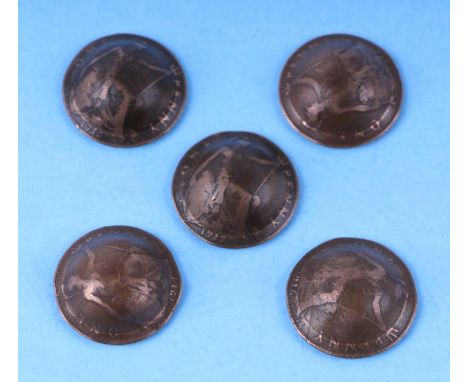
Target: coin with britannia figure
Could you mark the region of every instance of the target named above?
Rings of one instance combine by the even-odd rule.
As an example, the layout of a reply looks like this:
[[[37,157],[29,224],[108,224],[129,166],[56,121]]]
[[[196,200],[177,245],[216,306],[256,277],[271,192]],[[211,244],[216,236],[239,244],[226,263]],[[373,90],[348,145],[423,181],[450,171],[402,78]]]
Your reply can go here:
[[[287,223],[291,217],[296,206],[298,185],[296,173],[289,159],[281,149],[264,137],[248,132],[223,132],[205,138],[190,149],[182,158],[174,174],[172,187],[173,197],[177,210],[185,224],[200,237],[210,243],[223,247],[238,248],[252,246],[263,242],[278,233]]]
[[[117,34],[98,39],[82,49],[74,59],[67,70],[63,84],[64,101],[69,114],[76,126],[87,135],[104,144],[122,147],[137,146],[153,141],[169,130],[181,112],[185,97],[185,79],[181,67],[173,54],[160,44],[145,37],[128,34]]]
[[[414,318],[417,300],[415,286],[410,272],[406,266],[392,251],[380,244],[367,240],[351,238],[339,238],[324,243],[307,253],[292,270],[287,286],[287,303],[290,316],[297,331],[307,342],[322,351],[340,357],[355,358],[373,355],[388,349],[400,340],[407,331]]]
[[[75,242],[65,253],[58,265],[55,275],[55,291],[59,307],[64,317],[72,327],[85,336],[95,341],[108,344],[126,344],[144,339],[162,327],[170,318],[179,299],[181,288],[181,278],[176,264],[169,250],[159,239],[140,229],[123,226],[112,226],[98,229],[87,234]]]
[[[285,115],[295,129],[311,140],[331,147],[353,147],[370,141],[380,136],[390,128],[399,114],[402,97],[402,83],[397,69],[393,61],[385,51],[376,45],[359,37],[341,34],[323,36],[308,42],[299,48],[287,61],[280,78],[280,99]]]

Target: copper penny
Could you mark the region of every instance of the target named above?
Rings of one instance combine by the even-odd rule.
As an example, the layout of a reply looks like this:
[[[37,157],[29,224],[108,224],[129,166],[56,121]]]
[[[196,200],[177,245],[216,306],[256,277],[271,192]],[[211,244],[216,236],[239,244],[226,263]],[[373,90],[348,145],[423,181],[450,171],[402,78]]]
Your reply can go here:
[[[186,92],[184,74],[175,57],[162,45],[145,37],[128,34],[118,34],[101,38],[91,43],[81,50],[71,63],[66,73],[63,84],[64,101],[69,114],[76,126],[87,135],[101,143],[121,147],[138,146],[155,140],[170,129],[179,115],[183,106]]]
[[[287,224],[293,213],[296,204],[298,187],[296,173],[286,154],[274,144],[262,136],[248,132],[223,132],[205,138],[190,149],[182,158],[174,174],[172,187],[173,197],[177,210],[185,224],[200,237],[210,243],[223,247],[238,248],[252,246],[264,242],[279,232]]]
[[[324,243],[307,253],[292,270],[287,286],[287,304],[291,319],[297,331],[307,342],[322,351],[339,357],[354,358],[370,356],[386,350],[398,342],[407,331],[413,320],[417,303],[415,286],[410,272],[403,262],[391,251],[380,244],[367,240],[351,238],[339,238]]]
[[[308,138],[318,143],[333,147],[350,147],[357,146],[377,138],[390,128],[399,114],[402,97],[402,85],[398,71],[393,61],[384,50],[372,43],[359,37],[341,34],[334,34],[320,37],[308,42],[298,49],[286,63],[280,78],[280,99],[285,115],[295,129]]]
[[[55,275],[55,291],[59,307],[64,317],[72,327],[85,336],[95,341],[108,344],[126,344],[144,339],[162,327],[171,316],[179,299],[181,288],[181,278],[176,264],[169,250],[160,240],[146,232],[136,228],[123,226],[112,226],[98,229],[87,234],[75,242],[66,252],[59,263]]]

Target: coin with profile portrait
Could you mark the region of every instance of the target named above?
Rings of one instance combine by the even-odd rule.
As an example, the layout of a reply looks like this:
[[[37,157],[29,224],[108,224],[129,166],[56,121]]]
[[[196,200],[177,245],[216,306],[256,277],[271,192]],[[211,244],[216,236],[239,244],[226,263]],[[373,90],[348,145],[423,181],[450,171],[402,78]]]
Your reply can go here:
[[[190,148],[180,161],[173,178],[172,188],[173,198],[178,212],[184,223],[198,236],[209,243],[223,247],[234,248],[247,247],[262,243],[275,235],[284,228],[292,216],[297,202],[298,181],[294,167],[284,152],[272,142],[262,136],[248,132],[222,132],[207,137]]]
[[[398,70],[392,59],[382,48],[360,37],[343,34],[332,34],[313,39],[302,46],[294,52],[285,65],[280,78],[279,91],[281,105],[288,120],[297,131],[314,142],[333,147],[354,147],[368,142],[380,136],[390,129],[398,116],[402,100],[402,84]]]
[[[124,226],[110,226],[95,230],[78,239],[65,253],[58,265],[54,279],[56,297],[61,313],[69,324],[80,333],[95,341],[108,344],[125,344],[142,340],[158,330],[169,320],[179,299],[181,290],[181,277],[174,259],[168,249],[159,239],[140,229]]]

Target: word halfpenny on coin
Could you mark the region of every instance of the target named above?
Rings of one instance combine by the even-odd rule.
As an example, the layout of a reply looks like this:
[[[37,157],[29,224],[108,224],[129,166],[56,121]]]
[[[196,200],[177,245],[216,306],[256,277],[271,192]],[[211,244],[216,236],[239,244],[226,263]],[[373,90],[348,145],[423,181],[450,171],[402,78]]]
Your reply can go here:
[[[187,226],[200,237],[210,243],[221,247],[236,248],[248,247],[264,242],[279,232],[287,223],[293,214],[297,200],[298,184],[295,170],[288,158],[277,146],[262,136],[248,132],[223,132],[205,138],[190,149],[181,160],[174,175],[172,189],[174,201],[179,214]]]
[[[181,111],[185,100],[186,84],[182,69],[175,57],[162,45],[145,37],[128,34],[117,34],[98,39],[81,50],[69,66],[63,82],[63,96],[68,113],[77,127],[83,132],[99,142],[113,146],[124,147],[136,146],[148,143],[158,138],[172,127]]]
[[[384,246],[368,240],[349,238],[340,238],[325,242],[305,255],[293,269],[287,285],[287,303],[290,316],[295,328],[307,342],[322,351],[339,357],[354,358],[374,355],[391,347],[406,333],[414,318],[417,302],[415,286],[410,272],[403,262],[392,252]]]
[[[136,228],[121,226],[112,226],[98,229],[87,234],[74,243],[66,252],[59,263],[55,275],[55,291],[59,307],[64,317],[72,327],[85,336],[95,341],[108,344],[125,344],[142,340],[161,328],[171,316],[179,299],[181,291],[181,278],[176,264],[170,252],[160,240],[146,232]]]
[[[284,113],[294,128],[308,138],[318,143],[333,147],[352,147],[360,145],[377,138],[389,129],[398,116],[402,98],[402,83],[397,69],[393,61],[384,50],[372,43],[359,37],[341,34],[321,36],[308,42],[297,50],[287,61],[280,78],[280,99]]]

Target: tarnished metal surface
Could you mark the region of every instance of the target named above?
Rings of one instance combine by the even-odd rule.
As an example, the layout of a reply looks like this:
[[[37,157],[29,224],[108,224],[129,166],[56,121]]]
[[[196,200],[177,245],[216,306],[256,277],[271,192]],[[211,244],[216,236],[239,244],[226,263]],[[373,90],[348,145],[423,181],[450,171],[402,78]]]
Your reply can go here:
[[[402,96],[402,86],[398,70],[390,57],[379,47],[361,38],[348,35],[337,34],[324,36],[310,41],[298,49],[287,62],[283,70],[280,81],[280,100],[285,114],[292,126],[305,136],[315,142],[334,147],[353,147],[367,142],[381,135],[390,128],[399,113]]]
[[[287,286],[287,304],[292,321],[297,330],[306,341],[320,350],[336,356],[351,358],[369,356],[383,351],[394,345],[407,331],[414,317],[417,300],[415,286],[410,272],[403,262],[390,250],[379,244],[368,240],[349,238],[341,238],[325,242],[305,255],[292,271]]]
[[[64,317],[78,332],[95,341],[110,344],[124,344],[134,342],[145,338],[161,328],[171,316],[179,299],[181,288],[181,278],[176,264],[170,252],[160,240],[144,231],[132,227],[114,226],[97,229],[87,234],[74,243],[66,252],[58,265],[55,276],[55,287],[58,304]]]
[[[248,132],[222,132],[208,137],[196,144],[184,155],[175,172],[172,186],[174,202],[181,217],[190,229],[203,239],[215,245],[235,248],[252,246],[261,243],[275,235],[285,226],[292,215],[296,204],[298,186],[295,170],[286,155],[275,145],[264,137]]]
[[[165,47],[154,41],[140,36],[125,34],[118,34],[99,39],[91,43],[81,50],[69,66],[63,82],[63,94],[66,107],[73,121],[79,129],[92,138],[102,143],[122,147],[141,145],[153,141],[169,130],[179,115],[185,99],[185,79],[181,67],[175,58]]]

